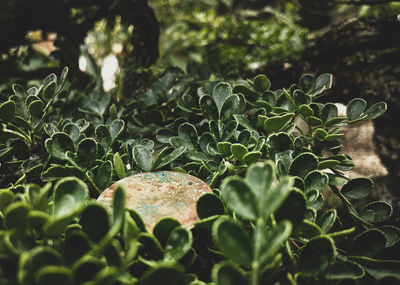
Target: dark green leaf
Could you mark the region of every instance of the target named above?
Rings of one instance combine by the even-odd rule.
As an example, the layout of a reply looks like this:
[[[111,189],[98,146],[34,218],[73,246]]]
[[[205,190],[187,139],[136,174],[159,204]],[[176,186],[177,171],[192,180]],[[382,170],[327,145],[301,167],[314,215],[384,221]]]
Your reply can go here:
[[[180,223],[176,220],[172,218],[168,217],[167,217],[158,221],[156,225],[154,226],[153,233],[154,235],[158,240],[162,246],[165,246],[170,235],[173,229],[180,226]]]
[[[159,165],[155,166],[154,165],[155,170],[159,169],[169,164],[174,161],[178,158],[185,152],[186,148],[185,146],[180,146],[172,151],[171,153],[162,158],[162,159]]]
[[[119,153],[117,152],[116,152],[113,157],[113,163],[114,169],[119,179],[122,179],[126,177],[126,175],[125,166],[121,157]]]
[[[294,115],[294,113],[286,113],[288,114],[279,115],[272,117],[268,117],[264,122],[264,127],[265,131],[269,134],[280,131],[281,130],[290,123]]]
[[[327,211],[318,219],[317,223],[321,229],[323,233],[328,233],[333,226],[336,220],[337,214],[336,210],[335,209],[331,209]]]
[[[386,238],[383,232],[377,229],[372,229],[365,231],[360,234],[354,238],[352,245],[354,251],[357,255],[361,255],[369,257],[373,257],[377,255],[385,248],[386,244]]]
[[[320,236],[322,237],[317,237],[311,240],[306,245],[302,251],[299,257],[298,263],[300,271],[304,274],[313,276],[319,274],[328,268],[333,261],[336,254],[336,250],[334,242],[331,238],[324,236]]]
[[[383,201],[375,201],[370,203],[365,206],[360,214],[359,213],[360,217],[366,221],[373,223],[377,223],[382,222],[390,218],[392,214],[393,210],[392,206],[389,204]]]
[[[191,231],[179,226],[174,228],[170,234],[167,240],[165,247],[165,259],[170,260],[174,260],[178,261],[191,249],[192,241],[192,236]]]
[[[353,98],[348,104],[346,110],[346,115],[349,121],[350,120],[351,121],[357,118],[363,113],[365,109],[367,104],[365,100],[360,98]]]
[[[258,161],[260,158],[262,154],[261,152],[257,151],[252,151],[250,152],[249,152],[243,156],[243,161],[248,165],[249,165]]]
[[[178,136],[188,142],[193,146],[192,148],[194,149],[195,145],[196,147],[198,143],[198,134],[196,129],[193,125],[186,122],[182,124],[181,124],[178,129]]]
[[[223,82],[218,84],[214,87],[212,94],[212,96],[217,107],[219,116],[221,116],[221,111],[224,104],[224,103],[229,96],[231,96],[232,92],[232,88],[231,87],[228,83]]]
[[[222,197],[229,208],[236,212],[235,213],[244,218],[250,220],[255,220],[258,216],[258,202],[256,194],[249,184],[244,181],[238,177],[229,177],[223,180],[221,187]]]
[[[145,147],[141,145],[138,145],[133,148],[132,153],[133,151],[133,157],[136,164],[142,171],[149,171],[151,170],[152,162],[153,161],[152,156],[149,150]]]
[[[324,277],[329,280],[334,280],[353,279],[357,279],[361,278],[366,274],[361,266],[354,262],[346,261],[338,261],[333,264],[333,265],[329,267],[327,271],[325,272]]]
[[[106,189],[111,183],[112,181],[113,170],[113,166],[111,161],[108,160],[103,163],[102,163],[98,169],[94,180],[99,189],[102,190]]]
[[[263,74],[259,74],[261,75],[257,75],[253,80],[254,88],[256,91],[261,93],[267,90],[269,90],[271,83],[269,79]]]
[[[110,126],[109,132],[111,137],[111,143],[112,143],[120,136],[123,131],[125,124],[123,120],[117,119],[113,121],[112,122]]]
[[[327,187],[328,183],[328,177],[326,174],[317,170],[309,173],[308,174],[305,178],[304,183],[305,181],[305,189],[306,193],[307,191],[312,189],[316,189],[320,192],[321,192]]]
[[[302,153],[294,159],[290,167],[290,171],[289,172],[291,175],[298,176],[303,179],[311,172],[318,169],[318,159],[314,154],[310,153]]]
[[[365,178],[356,178],[347,182],[343,187],[341,191],[341,192],[345,197],[353,199],[361,199],[366,197],[371,193],[373,186],[373,182],[371,179]]]
[[[261,238],[264,238],[263,244],[262,253],[259,260],[262,263],[272,259],[283,245],[285,241],[289,238],[292,231],[292,224],[288,221],[285,220],[280,222],[274,227],[268,231],[266,236]]]
[[[280,207],[275,213],[276,219],[280,221],[283,220],[288,220],[292,222],[293,226],[297,226],[303,219],[306,211],[307,205],[306,198],[303,192],[294,188],[289,194],[286,199]]]
[[[202,112],[204,116],[205,117],[210,120],[217,120],[219,112],[216,104],[210,95],[203,95],[199,100],[199,105]]]
[[[215,242],[218,246],[228,258],[241,265],[250,265],[253,258],[252,253],[252,249],[251,245],[250,240],[243,228],[238,224],[232,220],[225,217],[221,217],[213,224],[212,231],[212,235]]]
[[[247,148],[244,145],[240,144],[232,144],[231,149],[231,151],[234,157],[241,162],[244,163],[244,158],[243,158],[248,152]]]
[[[384,225],[386,226],[379,227],[378,229],[383,232],[385,236],[387,241],[386,243],[386,247],[390,247],[394,245],[400,241],[400,229],[396,227],[388,225]]]
[[[364,115],[366,115],[366,117],[362,119],[365,121],[368,120],[372,120],[380,116],[387,110],[387,106],[385,102],[378,102],[369,107],[364,113]]]
[[[237,112],[240,102],[238,95],[234,94],[226,98],[221,108],[220,116],[221,120],[231,120],[233,115]]]
[[[92,203],[87,205],[83,211],[79,222],[82,227],[82,229],[88,236],[93,242],[99,242],[106,234],[109,230],[109,219],[108,214],[106,210],[102,204]]]
[[[225,211],[224,208],[223,204],[220,198],[216,195],[212,193],[206,193],[201,196],[197,201],[196,206],[197,213],[200,219],[204,219],[215,215],[223,215]]]
[[[4,223],[6,228],[11,230],[12,229],[16,230],[19,232],[23,232],[27,230],[28,228],[28,220],[29,206],[27,203],[23,202],[15,202],[13,203],[7,207],[4,213]]]
[[[48,153],[54,157],[60,160],[67,160],[66,152],[69,151],[74,151],[74,144],[71,138],[67,134],[60,132],[56,132],[58,133],[55,133],[49,138],[45,141],[45,146],[47,150]]]
[[[393,277],[399,279],[400,279],[400,262],[396,260],[397,261],[387,260],[382,260],[365,257],[357,256],[351,256],[350,259],[356,262],[362,266],[365,271],[371,275],[376,279],[381,279],[389,277]]]
[[[15,114],[16,106],[15,102],[13,101],[7,101],[1,104],[0,105],[0,119],[6,122],[10,122],[13,118]]]

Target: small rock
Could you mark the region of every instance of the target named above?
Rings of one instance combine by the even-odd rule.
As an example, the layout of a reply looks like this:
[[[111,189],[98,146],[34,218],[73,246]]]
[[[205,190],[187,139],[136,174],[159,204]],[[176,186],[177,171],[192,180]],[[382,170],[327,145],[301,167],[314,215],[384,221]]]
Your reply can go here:
[[[167,217],[171,217],[176,219],[184,226],[190,228],[193,224],[199,220],[196,210],[196,203],[198,198],[202,195],[208,192],[212,192],[211,188],[203,181],[193,176],[178,172],[167,171],[163,172],[150,172],[133,175],[118,181],[102,192],[98,199],[98,201],[104,204],[111,209],[114,190],[118,185],[123,185],[126,190],[126,207],[137,211],[141,216],[147,228],[152,231],[156,223],[162,218]]]

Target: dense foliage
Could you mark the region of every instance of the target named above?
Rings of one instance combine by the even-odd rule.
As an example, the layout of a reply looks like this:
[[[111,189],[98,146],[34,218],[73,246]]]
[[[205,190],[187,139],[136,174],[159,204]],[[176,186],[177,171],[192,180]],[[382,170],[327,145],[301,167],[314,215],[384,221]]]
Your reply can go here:
[[[64,69],[59,79],[54,73],[46,77],[40,85],[25,87],[14,83],[11,95],[0,103],[1,134],[0,174],[0,284],[250,284],[346,284],[350,282],[390,284],[399,280],[400,262],[394,253],[399,248],[400,230],[393,224],[391,204],[376,200],[355,207],[355,202],[367,198],[373,190],[373,182],[366,178],[348,179],[344,173],[355,166],[350,157],[341,153],[341,127],[376,118],[385,112],[386,104],[381,102],[368,106],[365,100],[355,98],[348,104],[345,116],[339,116],[337,107],[331,103],[322,104],[317,101],[332,84],[332,75],[323,74],[315,78],[310,75],[303,75],[298,83],[282,89],[271,89],[271,82],[264,74],[245,80],[210,81],[211,74],[205,65],[190,64],[185,72],[177,68],[168,69],[144,93],[117,104],[111,103],[109,96],[98,90],[90,94],[70,88],[66,78],[69,69]],[[112,214],[93,199],[113,182],[135,173],[157,170],[174,170],[191,174],[204,180],[212,187],[214,193],[206,194],[198,200],[197,211],[201,220],[190,230],[183,227],[175,220],[166,217],[155,226],[153,233],[147,231],[138,212],[124,208],[125,190],[119,186],[115,192]],[[330,206],[332,197],[337,197],[342,205],[335,208]]]

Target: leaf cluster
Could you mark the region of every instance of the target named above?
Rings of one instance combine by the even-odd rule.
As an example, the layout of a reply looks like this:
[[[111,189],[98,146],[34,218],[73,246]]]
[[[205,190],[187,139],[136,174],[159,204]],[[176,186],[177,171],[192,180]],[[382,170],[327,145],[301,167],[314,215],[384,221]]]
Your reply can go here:
[[[25,89],[17,84],[13,86],[14,94],[0,104],[1,133],[0,138],[1,185],[0,196],[0,284],[9,284],[175,284],[272,284],[278,282],[293,284],[345,283],[352,280],[358,282],[387,282],[399,279],[400,260],[392,260],[390,252],[399,247],[400,229],[392,224],[392,206],[385,202],[375,201],[368,203],[361,209],[354,206],[354,202],[368,197],[373,189],[373,182],[367,178],[350,179],[344,174],[355,166],[349,156],[341,153],[341,127],[362,121],[375,119],[386,111],[386,104],[382,102],[370,106],[362,99],[354,99],[348,104],[345,116],[339,116],[336,104],[318,103],[318,99],[332,84],[332,74],[323,74],[317,77],[305,75],[291,87],[273,90],[267,75],[259,75],[251,79],[213,81],[205,66],[192,64],[186,73],[178,69],[169,69],[141,95],[116,104],[96,93],[85,95],[87,104],[73,113],[63,112],[63,104],[69,104],[68,90],[63,86],[68,69],[58,79],[54,74],[47,77],[40,86]],[[125,190],[119,186],[115,191],[111,210],[93,200],[113,182],[136,173],[157,170],[175,170],[199,177],[213,187],[213,193],[204,194],[197,202],[197,211],[200,221],[190,230],[183,227],[174,219],[166,217],[157,223],[152,233],[148,232],[139,214],[133,209],[125,209]],[[325,202],[327,190],[331,192],[341,201],[342,210],[329,208]]]

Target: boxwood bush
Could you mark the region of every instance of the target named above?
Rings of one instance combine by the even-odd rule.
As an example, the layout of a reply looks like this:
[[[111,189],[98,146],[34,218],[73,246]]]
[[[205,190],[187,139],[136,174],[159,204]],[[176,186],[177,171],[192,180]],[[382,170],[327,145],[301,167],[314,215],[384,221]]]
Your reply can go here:
[[[185,72],[176,68],[167,69],[144,93],[133,92],[131,97],[120,103],[100,90],[74,90],[66,79],[68,68],[58,77],[53,73],[36,86],[12,85],[9,96],[0,103],[0,185],[0,284],[46,285],[51,284],[223,284],[387,284],[400,282],[400,260],[393,252],[399,249],[400,229],[394,225],[392,206],[385,202],[367,199],[373,189],[373,181],[367,178],[350,179],[344,174],[355,166],[349,155],[341,153],[341,127],[373,119],[385,113],[386,103],[380,102],[370,106],[362,99],[355,98],[348,104],[345,116],[339,116],[336,104],[316,102],[332,84],[331,74],[303,75],[297,83],[287,88],[273,89],[267,76],[259,75],[251,79],[213,80],[205,66],[190,64]],[[116,187],[111,213],[95,200],[111,183],[136,173],[160,170],[173,170],[195,175],[210,185],[214,192],[203,195],[197,202],[197,210],[200,220],[191,230],[183,227],[174,219],[167,217],[159,221],[152,233],[147,230],[139,214],[132,209],[125,209],[125,188]],[[332,209],[324,200],[336,197],[341,204]]]

